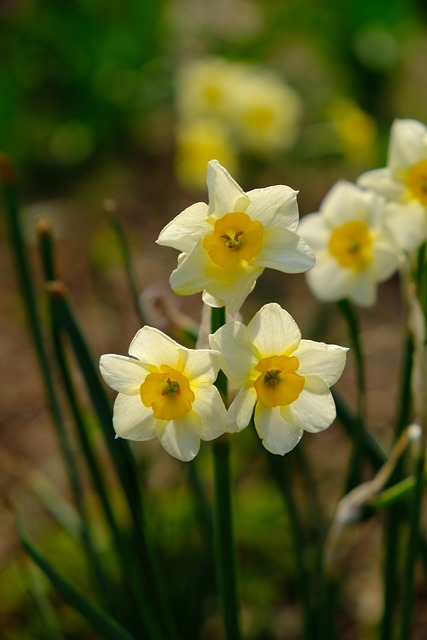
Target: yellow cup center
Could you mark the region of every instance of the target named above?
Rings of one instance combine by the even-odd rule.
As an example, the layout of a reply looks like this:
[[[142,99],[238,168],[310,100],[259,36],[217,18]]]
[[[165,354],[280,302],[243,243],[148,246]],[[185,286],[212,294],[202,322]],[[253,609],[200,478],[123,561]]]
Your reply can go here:
[[[421,202],[425,206],[427,206],[427,159],[424,159],[413,165],[407,170],[406,177],[406,182],[409,189],[413,196]]]
[[[299,396],[304,387],[305,382],[305,378],[297,373],[299,362],[295,356],[272,356],[267,358],[261,359],[255,369],[261,373],[254,383],[254,386],[257,393],[258,400],[268,407],[283,406],[288,405],[295,401]]]
[[[147,407],[151,407],[154,415],[157,419],[167,420],[171,420],[179,418],[191,411],[195,396],[191,389],[189,381],[187,377],[175,369],[167,365],[161,365],[159,371],[147,375],[144,382],[140,387],[140,395],[142,403]]]
[[[257,107],[248,108],[244,114],[244,120],[247,126],[255,131],[259,133],[263,133],[271,127],[274,121],[274,115],[271,109],[267,107],[259,106]]]
[[[362,270],[370,265],[372,258],[372,239],[367,225],[362,221],[349,221],[334,230],[331,236],[329,244],[329,251],[338,261],[341,266],[356,270]]]
[[[242,260],[249,262],[256,256],[262,245],[264,232],[263,226],[260,222],[252,220],[247,214],[240,212],[226,214],[221,218],[215,222],[213,233],[205,235],[203,244],[204,248],[208,253],[212,261],[219,266],[228,269],[234,267]]]

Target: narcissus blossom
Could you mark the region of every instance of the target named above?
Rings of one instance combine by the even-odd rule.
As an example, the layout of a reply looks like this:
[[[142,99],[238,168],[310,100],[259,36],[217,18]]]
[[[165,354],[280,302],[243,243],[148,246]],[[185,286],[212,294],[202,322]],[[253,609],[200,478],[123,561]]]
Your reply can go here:
[[[212,306],[226,306],[231,313],[236,313],[255,285],[257,279],[266,267],[290,273],[304,272],[314,264],[314,256],[309,246],[296,234],[299,218],[296,196],[297,192],[287,186],[281,185],[244,192],[225,169],[215,159],[208,163],[208,180],[209,205],[199,202],[187,208],[162,230],[157,241],[161,245],[173,247],[181,252],[177,269],[173,271],[170,280],[171,287],[177,294],[186,295],[204,291],[203,301]]]
[[[301,339],[301,333],[293,318],[275,302],[262,307],[247,326],[240,322],[234,321],[223,326],[210,337],[211,348],[219,349],[221,366],[229,380],[232,387],[238,391],[228,411],[229,431],[240,431],[248,426],[255,407],[254,420],[256,429],[265,446],[270,452],[283,455],[293,449],[302,437],[304,430],[313,433],[326,429],[335,419],[336,411],[330,388],[340,377],[346,361],[346,348]]]
[[[389,202],[386,209],[387,223],[398,246],[405,250],[411,250],[420,246],[427,238],[427,127],[420,122],[410,119],[396,119],[393,124],[391,130],[387,167],[370,171],[359,177],[358,184],[364,188],[371,189],[383,195]]]
[[[192,350],[183,347],[157,329],[145,326],[136,335],[129,348],[129,356],[109,354],[100,357],[100,370],[104,379],[118,394],[114,405],[113,424],[117,437],[133,440],[146,441],[157,437],[167,452],[180,460],[189,461],[195,457],[200,447],[200,440],[211,440],[226,432],[226,410],[220,395],[214,384],[219,368],[219,353],[208,349]]]
[[[371,306],[376,302],[377,284],[389,278],[399,266],[400,253],[390,233],[384,225],[384,215],[385,201],[381,196],[370,191],[366,191],[346,181],[339,181],[326,196],[318,213],[310,214],[302,219],[299,232],[312,247],[316,255],[316,264],[306,275],[307,282],[313,294],[322,301],[334,301],[347,298],[362,306]]]

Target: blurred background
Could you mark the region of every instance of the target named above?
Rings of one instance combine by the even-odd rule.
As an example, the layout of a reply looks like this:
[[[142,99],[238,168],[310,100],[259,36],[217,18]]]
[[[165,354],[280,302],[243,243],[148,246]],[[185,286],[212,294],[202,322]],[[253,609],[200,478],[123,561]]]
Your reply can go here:
[[[385,165],[390,126],[396,117],[427,121],[427,10],[422,0],[337,1],[293,0],[121,0],[58,2],[54,0],[0,0],[0,150],[10,156],[18,170],[25,229],[37,284],[41,282],[33,227],[39,217],[49,217],[55,233],[59,273],[71,292],[74,307],[96,358],[104,352],[124,353],[140,324],[131,306],[127,282],[113,232],[105,217],[105,200],[113,201],[128,236],[141,291],[166,295],[197,322],[200,317],[200,295],[181,300],[169,292],[168,278],[176,263],[176,252],[154,245],[160,228],[192,202],[207,199],[205,183],[207,160],[218,158],[245,190],[282,183],[299,190],[300,215],[317,210],[325,194],[339,178],[354,180],[365,170]],[[3,217],[0,221],[0,493],[22,505],[31,532],[79,583],[86,581],[77,552],[49,517],[39,495],[43,490],[67,494],[63,471],[25,321]],[[281,638],[285,627],[299,633],[291,582],[283,583],[283,575],[292,573],[280,500],[264,477],[255,437],[241,434],[242,447],[233,453],[236,484],[236,517],[244,622],[249,638]],[[368,361],[368,423],[386,447],[390,443],[403,328],[398,283],[394,280],[381,286],[378,306],[360,313]],[[134,446],[153,511],[152,528],[160,548],[168,549],[177,576],[192,553],[187,541],[193,518],[185,485],[185,466],[167,457],[154,442]],[[11,513],[0,507],[0,635],[8,640],[44,638],[37,602],[27,588],[30,569],[22,559]],[[381,613],[380,569],[381,536],[374,522],[361,530],[352,570],[341,604],[342,638],[369,638]],[[242,311],[248,319],[263,303],[275,300],[291,312],[306,336],[346,345],[346,329],[330,307],[319,308],[309,295],[303,277],[265,272]],[[342,486],[341,477],[350,446],[336,425],[322,435],[305,437],[304,444],[323,508],[322,526],[329,521]],[[64,638],[94,638],[81,619],[58,600]],[[338,386],[351,403],[354,399],[352,362]],[[215,637],[215,618],[207,616],[202,638]],[[206,446],[200,455],[209,483],[210,457]],[[416,622],[425,631],[421,611]]]

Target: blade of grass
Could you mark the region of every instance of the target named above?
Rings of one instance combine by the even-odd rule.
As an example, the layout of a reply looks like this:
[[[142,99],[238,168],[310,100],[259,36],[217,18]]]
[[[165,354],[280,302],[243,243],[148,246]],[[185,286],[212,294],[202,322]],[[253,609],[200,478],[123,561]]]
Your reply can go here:
[[[68,365],[62,333],[61,318],[58,314],[57,296],[50,295],[49,300],[49,307],[54,353],[64,389],[73,417],[81,447],[111,535],[118,565],[123,576],[124,589],[133,605],[132,610],[132,617],[136,617],[135,624],[146,628],[152,638],[160,638],[161,634],[159,625],[151,607],[149,586],[144,579],[144,573],[136,570],[135,559],[130,552],[128,542],[117,521],[104,480],[102,468],[92,446],[87,427],[82,415]],[[56,276],[54,251],[51,227],[48,221],[41,221],[38,226],[39,244],[40,255],[47,288],[52,287]],[[94,557],[92,563],[99,577],[101,577],[102,593],[105,593],[106,577],[102,575],[102,568]],[[117,603],[113,602],[109,604],[117,611]]]
[[[104,209],[111,227],[115,235],[118,247],[122,257],[124,267],[127,277],[131,297],[135,311],[142,325],[146,324],[144,314],[139,300],[140,290],[132,262],[130,250],[124,230],[115,212],[116,208],[114,201],[108,200],[104,204]]]
[[[27,536],[20,515],[16,513],[16,520],[19,538],[25,550],[35,563],[50,580],[65,600],[74,608],[81,613],[96,631],[100,633],[102,638],[106,640],[135,640],[133,636],[124,629],[104,611],[89,600],[80,592],[60,575],[35,547]]]
[[[6,217],[9,229],[10,242],[29,327],[40,369],[47,397],[47,401],[53,420],[73,497],[80,517],[79,527],[82,544],[93,572],[94,582],[101,596],[103,592],[104,579],[100,565],[97,561],[88,519],[83,499],[83,490],[68,434],[64,426],[64,422],[61,408],[54,382],[50,361],[39,316],[37,301],[33,283],[32,273],[27,256],[21,222],[20,210],[16,180],[16,173],[9,160],[4,156],[0,154],[0,175],[2,179],[2,183]]]
[[[126,441],[115,438],[112,422],[112,411],[98,372],[84,337],[76,321],[68,301],[68,295],[63,284],[55,281],[48,286],[48,291],[51,297],[58,329],[67,336],[84,379],[95,413],[98,417],[107,447],[125,495],[132,519],[133,551],[139,567],[137,574],[145,585],[147,599],[153,603],[154,609],[153,616],[164,629],[168,639],[177,638],[175,627],[165,594],[163,582],[153,550],[148,541],[141,493],[134,459]]]

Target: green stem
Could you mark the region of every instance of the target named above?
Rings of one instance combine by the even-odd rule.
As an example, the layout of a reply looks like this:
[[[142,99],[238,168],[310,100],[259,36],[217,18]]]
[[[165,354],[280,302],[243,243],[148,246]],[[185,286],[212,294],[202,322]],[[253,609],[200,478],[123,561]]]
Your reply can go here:
[[[237,640],[241,637],[239,619],[239,608],[237,594],[237,582],[233,533],[231,490],[230,449],[228,437],[225,433],[213,443],[213,453],[215,488],[214,526],[217,578],[221,595],[225,635],[226,640]],[[211,329],[212,333],[225,324],[225,307],[211,309]],[[216,383],[221,394],[226,398],[227,392],[227,380],[221,371]]]
[[[384,530],[385,550],[383,568],[384,605],[380,631],[380,640],[389,640],[393,632],[396,607],[398,560],[399,556],[400,534],[402,523],[402,505],[393,505],[388,514]],[[399,404],[395,431],[397,439],[409,421],[411,406],[411,381],[413,346],[411,337],[407,336],[405,341],[404,354],[403,354]],[[396,465],[396,469],[389,482],[395,483],[400,479],[403,466],[402,460]]]
[[[131,256],[125,233],[121,224],[115,213],[115,205],[108,201],[105,205],[106,213],[110,224],[115,234],[121,254],[128,282],[130,292],[135,311],[142,326],[145,324],[145,319],[139,299],[140,291],[137,281],[136,275],[133,268]]]
[[[419,528],[422,501],[424,482],[425,450],[426,443],[424,436],[419,447],[417,454],[415,473],[415,488],[411,508],[409,537],[407,542],[406,555],[404,562],[404,566],[403,587],[402,591],[403,599],[401,616],[400,621],[399,640],[407,640],[411,635],[411,627],[413,603],[414,591],[414,582],[415,566],[418,552]]]
[[[306,565],[304,550],[306,541],[294,497],[291,489],[292,483],[288,471],[289,460],[283,459],[275,455],[266,452],[271,473],[277,487],[284,502],[290,526],[293,548],[293,554],[295,561],[299,592],[302,609],[305,638],[308,640],[314,639],[314,625],[315,621],[312,614],[312,610],[309,575]]]
[[[353,449],[347,474],[345,493],[346,493],[356,486],[360,481],[362,460],[362,431],[365,420],[365,410],[366,388],[364,361],[358,319],[355,311],[349,300],[345,299],[338,302],[338,307],[347,323],[351,343],[354,354],[356,367],[356,378],[358,390],[357,419],[358,424],[354,434],[353,445]]]
[[[95,550],[83,498],[83,489],[78,472],[71,445],[64,423],[62,412],[54,382],[48,352],[46,347],[38,310],[36,296],[33,285],[32,273],[28,260],[24,242],[16,182],[14,170],[6,157],[0,156],[0,173],[3,180],[3,193],[12,251],[29,327],[47,396],[47,400],[53,420],[73,497],[80,517],[80,537],[88,559],[100,596],[103,592],[104,575]],[[53,263],[46,267],[51,274],[53,268]]]

